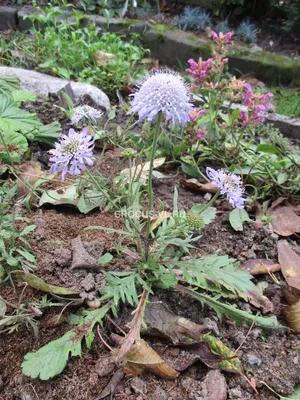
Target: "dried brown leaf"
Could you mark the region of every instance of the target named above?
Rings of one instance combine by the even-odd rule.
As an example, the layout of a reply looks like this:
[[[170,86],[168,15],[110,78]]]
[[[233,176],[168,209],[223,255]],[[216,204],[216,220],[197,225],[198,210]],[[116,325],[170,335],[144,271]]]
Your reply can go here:
[[[269,222],[274,232],[282,236],[289,236],[296,233],[300,233],[300,216],[298,216],[296,212],[297,208],[295,205],[291,204],[288,200],[283,198],[280,198],[274,202],[267,212],[267,216],[272,216],[276,217]]]
[[[300,290],[300,256],[296,253],[291,248],[286,240],[278,241],[278,257],[281,267],[282,272],[286,281],[290,287]]]
[[[269,312],[273,312],[274,311],[274,307],[272,302],[265,296],[253,291],[249,291],[248,290],[247,295],[251,304],[258,308],[262,309],[262,313],[264,314]]]
[[[193,190],[214,194],[218,192],[218,187],[210,183],[206,183],[204,184],[200,183],[197,179],[191,179],[185,180],[187,179],[181,179],[179,183],[186,187]]]
[[[283,309],[283,313],[285,316],[287,320],[289,327],[295,331],[295,332],[300,333],[300,298],[297,302],[291,305],[286,307]]]
[[[147,327],[142,333],[152,336],[158,336],[174,344],[185,342],[187,338],[191,338],[195,340],[199,341],[201,335],[206,328],[191,321],[173,314],[161,301],[148,303],[145,309],[144,320]]]
[[[140,340],[139,343],[133,345],[130,351],[127,355],[127,361],[124,367],[124,372],[129,374],[133,374],[135,375],[144,373],[151,372],[160,377],[166,379],[174,379],[178,377],[179,373],[173,368],[156,353],[144,340]]]

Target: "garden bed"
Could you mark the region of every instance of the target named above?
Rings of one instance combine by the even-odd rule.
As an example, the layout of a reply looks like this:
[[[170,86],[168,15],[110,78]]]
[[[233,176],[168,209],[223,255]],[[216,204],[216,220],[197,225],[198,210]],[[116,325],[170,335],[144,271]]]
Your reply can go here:
[[[0,157],[1,161],[0,216],[0,399],[98,400],[106,398],[148,400],[259,400],[292,399],[299,394],[300,232],[299,201],[300,153],[296,119],[286,138],[271,125],[261,123],[273,117],[272,93],[257,93],[250,85],[225,73],[228,53],[230,63],[234,62],[234,50],[230,50],[232,37],[219,35],[209,42],[197,38],[194,53],[188,43],[195,43],[177,31],[116,20],[111,22],[111,30],[126,32],[145,28],[144,38],[170,63],[174,62],[175,42],[185,63],[189,60],[189,83],[174,72],[157,70],[133,90],[134,82],[123,67],[125,62],[130,73],[146,52],[133,42],[123,43],[115,36],[101,36],[120,51],[117,56],[98,50],[101,17],[93,16],[93,27],[80,18],[73,26],[59,22],[55,30],[48,24],[47,35],[35,28],[20,41],[33,56],[31,61],[53,73],[100,85],[119,99],[92,97],[93,87],[86,84],[83,98],[75,90],[77,82],[56,81],[55,90],[39,86],[48,76],[30,73],[38,84],[27,87],[29,77],[16,79],[10,74],[0,80]],[[286,65],[281,62],[266,65],[265,71],[288,75]],[[213,52],[214,59],[194,61],[190,57],[209,56]],[[191,91],[202,101],[191,104]],[[84,42],[80,41],[81,26],[86,26]],[[61,29],[68,29],[69,35],[59,36]],[[300,70],[293,66],[293,80]],[[172,42],[173,50],[166,43],[166,35]],[[252,57],[248,54],[243,61],[245,66]],[[243,103],[242,109],[236,109],[236,103]],[[36,91],[38,97],[24,89]]]

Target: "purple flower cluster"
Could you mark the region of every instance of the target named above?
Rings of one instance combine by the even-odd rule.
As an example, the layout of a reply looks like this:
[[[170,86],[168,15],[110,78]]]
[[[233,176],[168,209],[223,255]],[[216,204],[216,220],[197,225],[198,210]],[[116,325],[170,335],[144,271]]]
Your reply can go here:
[[[138,92],[134,94],[134,98],[131,102],[131,108],[128,114],[135,112],[137,112],[141,121],[146,118],[151,121],[161,112],[166,115],[166,120],[172,120],[174,126],[177,121],[181,125],[189,121],[188,112],[192,110],[193,108],[191,104],[187,86],[185,84],[183,79],[176,73],[161,70],[156,72],[146,79],[140,88]]]
[[[207,61],[203,61],[201,57],[200,57],[197,64],[193,59],[189,59],[188,62],[190,64],[190,68],[185,69],[191,76],[195,81],[195,84],[202,84],[205,80],[209,72],[211,64],[214,60],[213,58],[209,58]]]
[[[269,103],[269,98],[274,96],[272,93],[262,94],[254,94],[254,93],[250,84],[246,83],[244,87],[247,91],[242,95],[244,99],[244,105],[248,107],[248,112],[241,111],[240,114],[242,121],[242,126],[254,125],[264,121],[264,118],[259,116],[259,113],[267,110],[268,109],[274,109],[274,105],[270,102]]]
[[[227,199],[231,205],[235,208],[240,208],[240,209],[244,208],[245,199],[242,197],[244,192],[244,187],[243,189],[241,178],[234,174],[231,174],[223,170],[215,170],[209,167],[206,168],[206,173],[209,178],[215,186],[219,187],[220,193],[226,195]]]
[[[90,135],[87,134],[87,130],[83,128],[82,132],[77,132],[73,129],[70,129],[67,135],[63,134],[55,144],[55,148],[49,151],[51,155],[49,160],[52,164],[50,169],[50,173],[58,172],[62,172],[62,180],[63,182],[67,171],[71,174],[79,175],[81,171],[86,169],[86,164],[91,167],[94,162],[93,152],[94,146],[94,138]]]
[[[219,34],[219,36],[216,32],[212,31],[212,35],[213,41],[220,45],[224,46],[225,45],[229,45],[233,43],[231,40],[231,38],[233,34],[232,32],[228,32],[224,35],[221,31]]]
[[[92,107],[87,105],[83,105],[85,106],[79,106],[75,108],[74,107],[73,114],[71,119],[71,123],[76,125],[77,124],[84,119],[84,120],[92,122],[92,123],[96,124],[98,119],[103,115],[103,112]]]

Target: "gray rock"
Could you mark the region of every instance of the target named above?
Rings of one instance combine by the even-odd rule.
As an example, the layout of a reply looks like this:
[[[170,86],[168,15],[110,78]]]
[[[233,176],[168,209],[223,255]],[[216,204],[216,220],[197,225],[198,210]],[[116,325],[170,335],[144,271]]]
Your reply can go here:
[[[131,380],[130,385],[131,387],[136,394],[138,394],[142,395],[147,393],[147,386],[144,380],[138,377],[135,377]]]
[[[155,391],[154,395],[154,399],[157,400],[166,400],[168,399],[168,395],[166,391],[161,388],[161,386],[158,386]]]
[[[87,95],[98,105],[106,109],[110,109],[110,102],[108,96],[98,88],[89,84],[78,82],[69,81],[60,78],[54,77],[35,71],[18,68],[0,66],[0,76],[16,76],[20,81],[21,89],[30,91],[38,95],[47,96],[51,93],[57,94],[62,89],[69,83],[70,84],[76,99],[82,96]]]
[[[83,279],[85,280],[81,281],[81,285],[86,291],[90,291],[90,290],[94,289],[95,285],[95,280],[92,273],[90,273]]]
[[[65,248],[57,248],[59,249],[55,249],[54,254],[56,264],[61,267],[66,267],[71,264],[72,256],[72,254],[70,250]]]
[[[0,6],[0,30],[12,29],[16,28],[17,22],[17,9],[14,7],[4,6]]]
[[[209,371],[206,377],[207,392],[207,400],[226,400],[227,398],[227,386],[225,378],[221,373],[219,370],[212,370],[210,371]]]
[[[250,365],[255,366],[260,366],[262,362],[262,360],[255,355],[251,354],[247,354],[247,360]]]

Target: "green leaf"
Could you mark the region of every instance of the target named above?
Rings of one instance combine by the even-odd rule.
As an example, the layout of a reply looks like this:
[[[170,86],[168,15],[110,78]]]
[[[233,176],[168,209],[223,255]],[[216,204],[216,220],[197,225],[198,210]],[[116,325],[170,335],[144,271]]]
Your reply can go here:
[[[42,124],[38,120],[36,115],[28,112],[17,107],[16,103],[13,101],[12,97],[6,96],[2,96],[0,99],[0,129],[3,131],[5,135],[10,132],[19,132],[25,135],[35,130],[38,130]]]
[[[171,273],[167,274],[160,274],[159,277],[160,281],[166,286],[169,288],[169,287],[173,287],[175,286],[177,282],[176,275],[174,273]]]
[[[29,252],[27,250],[18,248],[15,250],[20,254],[27,260],[32,263],[36,263],[35,257]]]
[[[1,296],[0,298],[0,318],[2,315],[2,318],[5,314],[7,310],[7,306],[4,300],[1,299]]]
[[[229,217],[229,221],[233,229],[237,231],[243,231],[243,222],[250,221],[251,221],[247,212],[243,209],[240,209],[236,208],[230,212]]]
[[[181,167],[184,173],[192,177],[196,177],[195,178],[200,176],[199,170],[197,165],[195,165],[189,162],[187,162],[186,157],[184,158],[182,158],[180,162],[181,163]]]
[[[213,291],[213,287],[215,287],[215,292],[220,292],[224,291],[224,288],[233,293],[246,300],[248,300],[248,292],[259,292],[259,291],[252,281],[253,277],[248,271],[242,271],[237,269],[239,264],[234,262],[235,260],[231,259],[227,256],[222,256],[210,255],[201,259],[197,258],[193,258],[187,261],[174,261],[174,264],[182,270],[184,279],[191,285],[195,285],[208,290]]]
[[[8,162],[12,161],[13,163],[17,163],[21,161],[21,156],[27,151],[28,147],[28,143],[26,138],[21,134],[17,132],[15,132],[9,131],[4,134],[4,140],[9,152],[9,157],[8,155],[5,148],[4,147],[0,141],[0,159],[4,161],[4,162]],[[1,130],[1,125],[0,128]]]
[[[12,271],[11,275],[15,276],[25,282],[30,286],[36,289],[44,292],[57,294],[60,295],[78,295],[78,292],[68,289],[56,286],[50,285],[45,282],[44,281],[33,274],[24,272],[19,270],[15,271]]]
[[[267,317],[263,317],[251,314],[249,312],[238,309],[235,305],[227,304],[219,301],[204,294],[195,292],[194,290],[183,287],[177,284],[176,288],[190,295],[199,301],[203,304],[206,304],[215,310],[219,318],[222,318],[223,315],[229,316],[239,324],[246,323],[250,326],[254,322],[258,325],[265,329],[269,330],[274,329],[278,329],[278,324],[277,320],[275,316]],[[183,288],[184,290],[180,289]]]
[[[220,340],[209,334],[206,334],[201,337],[201,340],[207,342],[212,352],[222,357],[223,361],[221,361],[219,365],[220,369],[229,372],[242,373],[242,366],[240,360],[237,358],[235,353],[229,348]]]
[[[106,199],[102,193],[97,193],[92,190],[87,189],[86,188],[81,195],[77,204],[78,210],[82,213],[86,214],[96,208],[103,209],[106,203]]]
[[[109,253],[105,253],[104,255],[100,257],[97,261],[97,264],[102,265],[104,265],[110,262],[113,258],[113,256]]]
[[[55,121],[50,124],[41,126],[38,133],[35,133],[33,139],[38,142],[46,145],[50,147],[54,146],[53,145],[58,139],[62,131],[60,123],[57,121]]]
[[[66,365],[70,354],[73,356],[81,356],[81,340],[85,337],[90,347],[92,337],[92,330],[96,323],[101,323],[103,318],[110,308],[110,303],[101,308],[93,311],[85,312],[78,327],[76,327],[65,334],[60,338],[47,344],[34,353],[27,353],[25,356],[25,360],[22,364],[22,370],[24,374],[33,378],[39,377],[42,380],[46,380],[55,376],[62,372]]]
[[[203,213],[202,211],[206,206],[202,204],[196,204],[198,205],[194,205],[191,209],[192,212],[199,213],[203,219],[204,225],[207,225],[213,221],[216,215],[216,209],[215,207],[211,207],[207,208]]]
[[[281,397],[279,398],[285,399],[296,400],[300,400],[300,385],[298,384],[294,389],[294,393],[292,395],[285,397]]]
[[[19,235],[20,236],[25,236],[31,232],[35,230],[36,226],[37,225],[30,225],[26,227],[25,227]]]
[[[276,148],[276,146],[269,144],[261,144],[257,146],[256,151],[257,152],[262,152],[270,154],[277,154],[281,152]]]
[[[29,91],[21,90],[13,90],[11,94],[14,102],[17,103],[19,103],[27,101],[33,101],[36,99],[36,95],[33,93]]]
[[[20,88],[20,84],[18,78],[14,77],[1,76],[0,79],[0,94],[3,95],[10,95],[14,90],[18,90]]]

